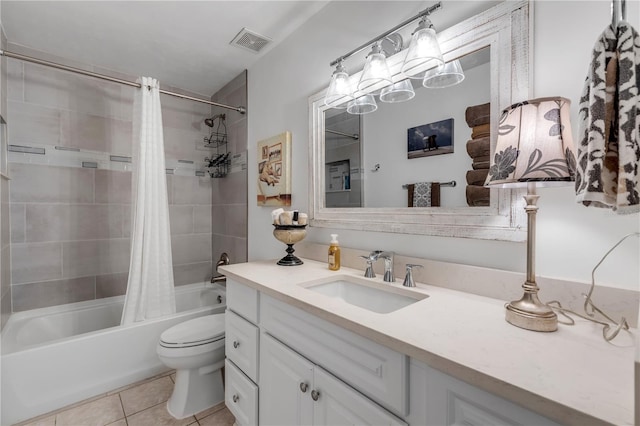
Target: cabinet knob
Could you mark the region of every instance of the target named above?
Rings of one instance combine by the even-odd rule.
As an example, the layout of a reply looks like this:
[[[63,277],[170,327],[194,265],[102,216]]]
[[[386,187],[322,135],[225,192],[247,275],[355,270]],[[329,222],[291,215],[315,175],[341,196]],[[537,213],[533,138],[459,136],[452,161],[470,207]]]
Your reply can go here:
[[[233,346],[234,348],[238,348],[240,346],[240,342],[238,341],[233,341]]]
[[[239,398],[240,397],[236,394],[235,393],[232,397],[233,402],[236,403],[238,402]]]
[[[314,401],[317,401],[319,399],[320,395],[320,394],[317,390],[313,389],[311,393],[311,396]]]
[[[308,389],[308,384],[304,382],[301,382],[299,387],[302,393],[306,393],[306,392]]]

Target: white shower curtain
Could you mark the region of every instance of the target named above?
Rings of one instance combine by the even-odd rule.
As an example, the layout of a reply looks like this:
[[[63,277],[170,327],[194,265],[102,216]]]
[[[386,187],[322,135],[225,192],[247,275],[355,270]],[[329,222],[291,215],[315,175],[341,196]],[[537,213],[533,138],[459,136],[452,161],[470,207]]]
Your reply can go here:
[[[147,77],[143,77],[137,81],[143,85],[137,90],[134,102],[133,135],[132,212],[131,253],[127,292],[121,321],[122,325],[175,313],[175,302],[166,178],[161,107],[157,80]]]

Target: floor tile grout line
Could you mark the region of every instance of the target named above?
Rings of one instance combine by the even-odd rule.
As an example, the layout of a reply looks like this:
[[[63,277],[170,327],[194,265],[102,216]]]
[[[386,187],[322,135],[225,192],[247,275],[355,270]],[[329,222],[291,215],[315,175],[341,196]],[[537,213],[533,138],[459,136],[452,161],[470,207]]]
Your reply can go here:
[[[122,399],[121,392],[117,392],[119,393],[117,394],[120,401],[121,406],[124,417],[125,423],[128,426],[127,416],[124,408],[124,404]]]

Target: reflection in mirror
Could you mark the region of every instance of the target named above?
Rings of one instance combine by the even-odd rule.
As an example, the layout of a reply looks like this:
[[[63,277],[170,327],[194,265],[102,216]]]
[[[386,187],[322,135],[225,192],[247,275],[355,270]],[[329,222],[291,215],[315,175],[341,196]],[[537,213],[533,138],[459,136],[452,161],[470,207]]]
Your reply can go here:
[[[496,119],[501,108],[530,97],[530,54],[529,43],[532,26],[528,0],[504,1],[438,33],[438,40],[446,62],[461,59],[466,79],[460,85],[447,89],[420,89],[420,81],[412,81],[417,97],[399,105],[388,105],[378,101],[380,112],[360,117],[361,123],[354,125],[362,142],[347,138],[342,141],[357,145],[350,150],[361,156],[338,156],[341,147],[335,143],[330,154],[325,148],[326,130],[339,130],[337,114],[347,118],[343,110],[328,112],[324,89],[309,98],[309,149],[310,155],[309,224],[314,227],[368,231],[515,241],[524,241],[526,237],[526,216],[523,209],[513,208],[522,204],[522,190],[492,189],[479,207],[468,207],[465,197],[467,172],[473,169],[473,162],[467,152],[466,144],[473,132],[466,123],[467,107],[489,103],[489,111],[481,113],[495,118],[485,126],[491,145],[495,143],[497,127]],[[453,118],[453,153],[410,157],[408,150],[408,129],[419,128],[429,142],[430,133],[425,134],[421,126]],[[408,192],[402,185],[426,182],[448,182],[457,181],[456,187],[441,187],[441,207],[409,208]],[[401,51],[387,58],[387,64],[395,81],[399,80],[405,54]],[[349,77],[349,84],[356,84],[363,72],[356,72]],[[427,145],[435,152],[444,138],[435,137],[436,144]],[[484,190],[480,176],[476,179],[477,187]],[[343,203],[357,204],[359,198],[361,207],[349,207]],[[333,127],[325,126],[325,120],[334,120]],[[335,192],[327,194],[328,181]],[[474,59],[478,54],[491,60]],[[344,200],[337,202],[332,199],[342,196]],[[357,193],[358,184],[363,192]]]
[[[325,112],[325,191],[326,195],[325,202],[326,207],[362,207],[362,197],[361,148],[360,125],[362,115],[347,114],[346,110],[330,109]]]
[[[325,113],[325,207],[406,207],[414,205],[411,190],[415,190],[415,183],[427,183],[432,190],[432,206],[453,207],[468,207],[467,172],[489,166],[480,157],[472,158],[466,144],[479,140],[478,134],[472,141],[472,129],[466,120],[465,113],[469,107],[489,103],[491,98],[490,47],[486,47],[459,58],[465,77],[461,83],[450,87],[435,89],[423,87],[420,80],[411,80],[416,96],[410,101],[399,103],[378,102],[378,110],[367,115],[353,115],[338,109],[326,109]],[[482,188],[481,183],[474,190],[482,192],[486,198],[486,204],[474,204],[487,206],[489,190]],[[455,186],[442,185],[439,192],[431,183],[441,183],[455,181]],[[438,191],[439,202],[435,202]]]

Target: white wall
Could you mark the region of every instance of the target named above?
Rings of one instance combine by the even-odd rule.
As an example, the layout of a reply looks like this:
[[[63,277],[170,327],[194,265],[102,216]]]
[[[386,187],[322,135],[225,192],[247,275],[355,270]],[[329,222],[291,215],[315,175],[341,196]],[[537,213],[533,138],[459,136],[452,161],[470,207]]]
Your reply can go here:
[[[256,141],[289,130],[293,133],[293,207],[305,212],[308,208],[308,97],[326,87],[332,70],[327,63],[393,26],[425,7],[423,2],[354,2],[340,1],[329,4],[249,70],[249,165],[256,161]],[[575,203],[572,187],[541,189],[538,218],[536,273],[540,275],[589,282],[592,268],[603,254],[623,235],[640,230],[639,215],[621,217],[610,212],[581,206]],[[534,1],[534,97],[561,95],[572,99],[573,123],[577,123],[577,106],[594,42],[609,21],[610,0],[591,1]],[[392,250],[400,254],[524,272],[526,245],[519,243],[340,230],[339,240],[344,247]],[[255,185],[249,184],[249,260],[278,258],[284,255],[284,246],[273,239],[269,208],[257,207]],[[637,238],[624,243],[598,271],[598,281],[622,288],[638,289],[640,246]],[[309,228],[307,241],[329,243],[329,234],[337,231],[324,228]],[[640,28],[639,1],[627,1],[628,19],[636,28]],[[352,58],[346,63],[350,71],[357,71],[363,62],[360,58]],[[249,183],[257,179],[253,166],[249,168]],[[577,124],[573,131],[577,136]]]

